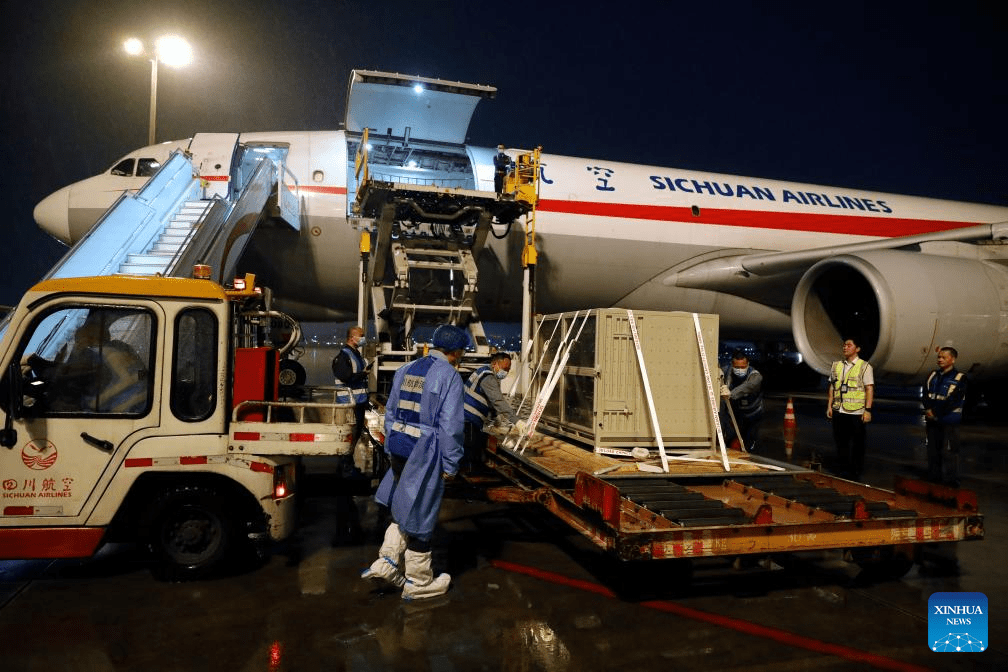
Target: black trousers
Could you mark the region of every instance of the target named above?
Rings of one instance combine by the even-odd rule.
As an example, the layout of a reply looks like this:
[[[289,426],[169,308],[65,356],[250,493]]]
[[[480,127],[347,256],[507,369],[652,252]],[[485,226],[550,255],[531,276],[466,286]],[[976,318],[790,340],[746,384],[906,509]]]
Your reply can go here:
[[[733,408],[735,415],[736,421],[742,434],[741,440],[744,444],[747,451],[753,452],[756,447],[761,423],[763,419],[763,412],[750,417],[742,416],[739,411]],[[722,429],[726,443],[730,443],[736,437],[735,430],[726,411],[722,415]]]
[[[478,466],[483,463],[485,451],[488,439],[488,435],[482,431],[482,425],[465,421],[464,428],[464,453],[463,464],[469,467]]]
[[[866,430],[862,415],[845,414],[834,410],[832,417],[832,427],[840,468],[844,475],[853,479],[859,479],[863,471],[865,450]]]
[[[355,447],[358,440],[362,433],[365,423],[365,414],[368,407],[368,402],[355,405],[354,410],[355,425],[352,436],[351,449]]]
[[[926,424],[926,429],[928,460],[928,479],[936,483],[958,480],[958,458],[960,446],[959,427],[954,424],[945,424],[928,420]]]

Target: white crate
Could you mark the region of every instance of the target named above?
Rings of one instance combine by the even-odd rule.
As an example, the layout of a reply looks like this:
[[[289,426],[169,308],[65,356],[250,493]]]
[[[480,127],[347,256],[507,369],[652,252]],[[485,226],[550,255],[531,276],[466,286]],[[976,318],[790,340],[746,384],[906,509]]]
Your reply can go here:
[[[626,309],[592,309],[539,422],[539,427],[595,447],[658,447]],[[633,311],[664,446],[671,448],[715,448],[716,440],[692,312]],[[548,347],[533,388],[536,393],[543,385],[562,339],[570,332],[570,339],[578,332],[583,312],[540,316],[536,340],[536,362],[548,340]],[[699,318],[714,394],[718,394],[718,315],[700,314]]]

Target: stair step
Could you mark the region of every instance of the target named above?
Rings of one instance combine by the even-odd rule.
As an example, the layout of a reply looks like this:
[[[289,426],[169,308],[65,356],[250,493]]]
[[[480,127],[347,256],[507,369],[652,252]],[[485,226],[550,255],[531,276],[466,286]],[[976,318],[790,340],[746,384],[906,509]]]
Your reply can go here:
[[[147,265],[136,265],[125,263],[120,266],[119,273],[123,274],[138,275],[155,275],[159,273],[163,273],[167,266],[163,264],[157,266]]]

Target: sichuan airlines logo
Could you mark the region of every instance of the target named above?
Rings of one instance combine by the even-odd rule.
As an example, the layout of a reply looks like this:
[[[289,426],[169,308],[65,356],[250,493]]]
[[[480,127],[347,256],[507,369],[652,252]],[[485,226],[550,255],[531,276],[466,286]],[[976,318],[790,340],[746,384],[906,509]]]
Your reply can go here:
[[[52,466],[56,461],[58,456],[56,448],[51,442],[47,441],[42,445],[38,442],[33,440],[24,446],[21,453],[21,458],[24,464],[31,469],[36,470],[45,470]]]
[[[928,627],[929,648],[935,652],[965,653],[986,651],[988,644],[988,599],[983,593],[969,592],[941,592],[930,595],[928,606]]]

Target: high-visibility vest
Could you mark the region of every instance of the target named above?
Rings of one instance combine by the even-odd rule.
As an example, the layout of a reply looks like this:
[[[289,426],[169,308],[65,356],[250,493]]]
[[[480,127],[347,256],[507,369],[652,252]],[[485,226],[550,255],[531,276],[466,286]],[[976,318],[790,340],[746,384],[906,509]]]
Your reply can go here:
[[[353,375],[356,375],[366,370],[366,363],[362,356],[354,349],[348,346],[344,346],[340,352],[346,353],[350,361]],[[341,382],[337,382],[337,388],[341,387],[349,389],[350,394],[355,404],[362,404],[368,402],[368,387],[361,385],[347,385]]]
[[[866,392],[863,379],[868,363],[859,358],[849,367],[845,377],[844,372],[844,360],[833,362],[833,387],[834,391],[833,402],[834,411],[840,409],[850,412],[864,411],[866,403]],[[846,384],[846,391],[841,390]]]
[[[407,459],[425,429],[432,429],[422,423],[420,415],[424,384],[424,380],[434,361],[433,357],[427,356],[408,365],[403,373],[398,391],[398,401],[394,411],[394,418],[389,428],[389,433],[386,439],[386,448],[390,453]]]
[[[763,413],[763,397],[761,389],[756,392],[742,395],[736,399],[740,413],[744,417],[748,419],[754,418]],[[731,366],[727,366],[722,370],[723,378],[729,385],[729,389],[732,390],[744,383],[755,371],[751,366],[747,367],[744,375],[741,377],[736,376],[733,371]]]
[[[964,377],[964,373],[956,371],[955,375],[945,375],[939,370],[934,370],[930,375],[926,383],[926,398],[925,407],[945,406],[942,404],[932,404],[926,402],[943,402],[953,396]],[[957,404],[937,419],[940,423],[949,424],[959,424],[961,420],[965,398],[961,394]]]
[[[465,384],[465,390],[464,409],[465,421],[482,426],[489,414],[490,404],[480,386],[481,382],[486,375],[493,375],[492,368],[484,365],[472,373]]]

